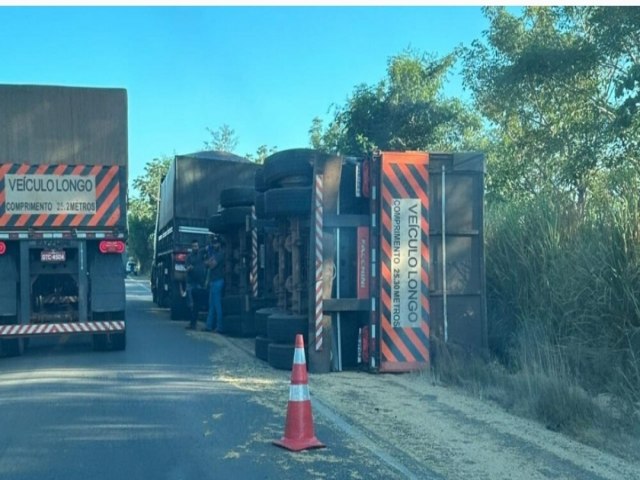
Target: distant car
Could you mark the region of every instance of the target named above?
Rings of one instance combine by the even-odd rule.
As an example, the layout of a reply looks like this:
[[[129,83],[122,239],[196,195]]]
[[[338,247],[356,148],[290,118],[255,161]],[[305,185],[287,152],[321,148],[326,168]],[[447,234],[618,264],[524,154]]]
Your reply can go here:
[[[129,261],[126,266],[126,270],[127,274],[130,274],[137,275],[137,267],[135,263],[136,262]]]

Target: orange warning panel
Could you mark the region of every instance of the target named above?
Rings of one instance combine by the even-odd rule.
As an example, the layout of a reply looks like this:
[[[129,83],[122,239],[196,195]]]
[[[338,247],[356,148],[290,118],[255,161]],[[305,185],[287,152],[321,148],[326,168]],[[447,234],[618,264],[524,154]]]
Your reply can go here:
[[[125,224],[123,204],[126,200],[126,168],[121,166],[88,165],[20,164],[0,164],[0,228],[9,229],[16,229],[37,227],[46,229],[116,227]]]
[[[380,193],[380,372],[398,372],[422,369],[429,365],[429,335],[430,317],[428,272],[430,259],[429,242],[428,154],[416,152],[385,153],[381,157]]]

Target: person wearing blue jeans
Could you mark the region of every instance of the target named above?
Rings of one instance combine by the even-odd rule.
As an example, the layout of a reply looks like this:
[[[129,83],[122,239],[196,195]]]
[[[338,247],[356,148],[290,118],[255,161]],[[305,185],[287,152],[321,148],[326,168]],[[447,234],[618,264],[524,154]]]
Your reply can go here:
[[[190,323],[186,328],[194,331],[197,327],[198,310],[197,294],[196,290],[203,290],[205,279],[207,272],[207,267],[205,263],[205,259],[202,252],[199,248],[199,244],[197,240],[193,240],[191,250],[186,260],[187,279],[186,280],[186,291],[187,303],[190,314]]]
[[[224,333],[222,305],[222,294],[224,286],[224,252],[222,248],[220,237],[214,236],[211,245],[206,263],[209,270],[208,274],[209,282],[209,307],[206,322],[206,331],[215,331],[218,333]]]

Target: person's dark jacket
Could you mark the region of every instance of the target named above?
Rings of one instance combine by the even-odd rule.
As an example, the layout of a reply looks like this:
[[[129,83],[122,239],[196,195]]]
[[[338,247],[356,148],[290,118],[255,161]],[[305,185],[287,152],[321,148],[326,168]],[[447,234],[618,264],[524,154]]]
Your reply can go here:
[[[195,252],[194,251],[190,252],[186,260],[187,272],[187,283],[196,286],[203,288],[206,276],[206,269],[204,257],[202,251]]]

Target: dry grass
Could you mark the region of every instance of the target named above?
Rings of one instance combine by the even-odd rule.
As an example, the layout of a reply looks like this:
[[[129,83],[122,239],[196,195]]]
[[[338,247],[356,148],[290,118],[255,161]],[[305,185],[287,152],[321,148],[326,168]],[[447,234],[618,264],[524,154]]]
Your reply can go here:
[[[540,422],[548,429],[559,432],[586,444],[629,460],[640,461],[640,404],[632,413],[628,407],[628,403],[611,396],[593,396],[580,386],[560,354],[552,352],[544,345],[534,353],[538,358],[532,358],[531,344],[525,354],[521,368],[512,372],[497,362],[491,362],[469,353],[458,347],[434,342],[437,353],[434,371],[437,381],[449,385],[454,385],[473,395],[496,403],[511,413]]]

